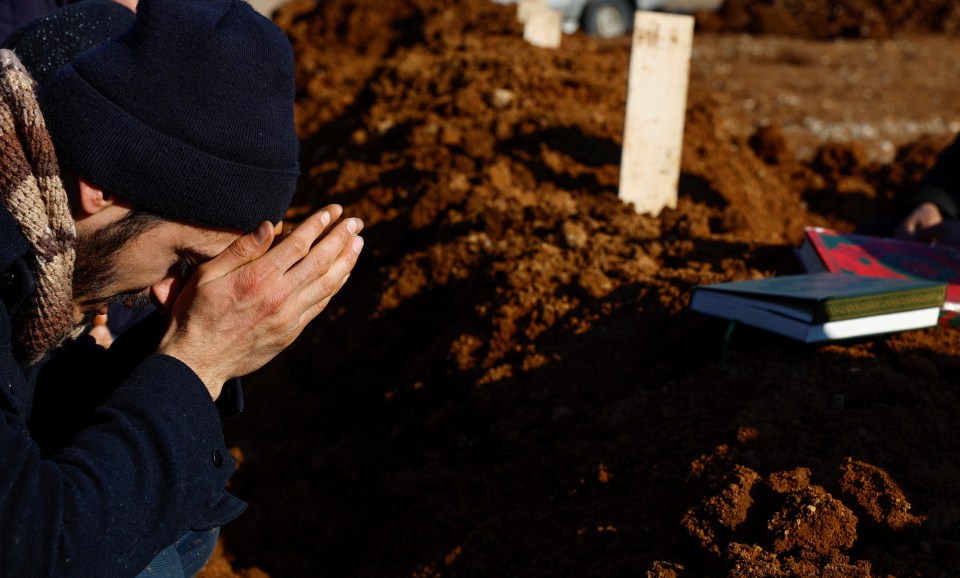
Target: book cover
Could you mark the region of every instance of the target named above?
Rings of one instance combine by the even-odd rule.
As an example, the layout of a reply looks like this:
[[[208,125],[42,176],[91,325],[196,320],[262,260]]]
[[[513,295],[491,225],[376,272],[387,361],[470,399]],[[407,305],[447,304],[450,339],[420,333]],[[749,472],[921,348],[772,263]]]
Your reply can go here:
[[[845,233],[821,227],[805,227],[805,241],[796,253],[801,265],[808,272],[826,271],[854,275],[905,279],[909,278],[939,281],[948,284],[940,322],[943,325],[960,329],[960,249],[949,246],[935,245],[884,237]]]
[[[735,281],[702,286],[694,288],[694,296],[699,292],[720,292],[726,300],[762,302],[769,305],[804,312],[812,323],[819,323],[933,307],[941,307],[945,299],[946,283],[919,279],[900,279],[841,274],[822,272],[796,275],[777,276],[753,280]]]
[[[946,283],[925,280],[872,277],[821,272],[699,286],[694,289],[690,306],[691,310],[737,321],[807,342],[828,341],[936,326],[946,291]]]

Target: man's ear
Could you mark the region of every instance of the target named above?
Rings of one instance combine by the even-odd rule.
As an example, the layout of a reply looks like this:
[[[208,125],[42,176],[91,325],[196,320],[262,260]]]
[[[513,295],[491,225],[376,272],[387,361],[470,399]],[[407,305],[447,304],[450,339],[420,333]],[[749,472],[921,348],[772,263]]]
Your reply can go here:
[[[82,177],[78,177],[79,201],[79,207],[84,216],[89,216],[97,213],[103,209],[112,205],[116,202],[115,196],[110,193],[105,191],[99,186],[88,181]]]

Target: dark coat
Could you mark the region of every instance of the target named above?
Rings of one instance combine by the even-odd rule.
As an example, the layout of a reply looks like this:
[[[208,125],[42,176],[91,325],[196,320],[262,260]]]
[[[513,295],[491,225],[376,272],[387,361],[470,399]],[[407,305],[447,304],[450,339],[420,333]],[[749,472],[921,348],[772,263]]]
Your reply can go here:
[[[33,368],[23,368],[13,357],[10,317],[36,284],[23,260],[30,250],[9,213],[0,202],[0,576],[117,577],[137,575],[155,555],[189,529],[202,530],[220,526],[238,516],[246,505],[224,489],[236,463],[224,444],[220,413],[199,378],[185,365],[172,357],[151,353],[159,334],[147,321],[119,338],[108,351],[96,346],[88,336],[71,343]],[[239,390],[225,387],[226,396],[236,396]]]

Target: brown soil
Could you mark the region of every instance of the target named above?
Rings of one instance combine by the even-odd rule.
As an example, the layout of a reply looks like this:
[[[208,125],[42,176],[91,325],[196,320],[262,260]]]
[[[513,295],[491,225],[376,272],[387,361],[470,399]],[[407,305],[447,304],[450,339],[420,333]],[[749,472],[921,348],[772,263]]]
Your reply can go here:
[[[950,0],[837,0],[830,2],[823,0],[725,0],[720,10],[712,14],[699,14],[697,24],[699,29],[705,32],[740,32],[796,36],[818,39],[831,39],[840,37],[881,39],[904,33],[939,33],[956,34],[960,29],[960,5]]]
[[[298,66],[298,126],[302,136],[304,179],[291,218],[333,201],[365,220],[366,249],[348,285],[291,349],[246,381],[247,413],[226,423],[228,441],[242,461],[230,489],[251,507],[223,530],[220,549],[203,576],[286,577],[821,577],[953,576],[960,567],[959,331],[939,328],[813,348],[739,326],[724,354],[725,323],[687,310],[691,289],[698,284],[799,272],[792,253],[806,224],[849,229],[884,214],[906,194],[960,127],[957,51],[957,9],[952,2],[731,2],[718,14],[697,16],[677,209],[654,216],[638,214],[616,196],[630,42],[566,35],[559,50],[536,49],[523,41],[514,8],[486,1],[293,0],[274,15],[294,43]]]

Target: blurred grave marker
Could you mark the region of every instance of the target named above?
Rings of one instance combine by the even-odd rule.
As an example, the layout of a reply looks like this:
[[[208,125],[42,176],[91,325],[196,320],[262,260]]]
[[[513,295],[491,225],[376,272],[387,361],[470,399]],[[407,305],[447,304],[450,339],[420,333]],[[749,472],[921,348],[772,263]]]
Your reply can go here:
[[[688,15],[636,11],[635,16],[628,76],[628,86],[619,188],[619,197],[624,201],[633,203],[637,212],[658,215],[664,207],[676,208],[694,24],[694,16]]]
[[[561,43],[563,31],[563,16],[560,12],[547,7],[546,1],[533,5],[525,17],[523,38],[531,44],[543,48],[558,48]]]
[[[538,9],[545,8],[547,7],[547,0],[519,0],[517,3],[517,18],[520,23],[526,23],[530,14]]]

